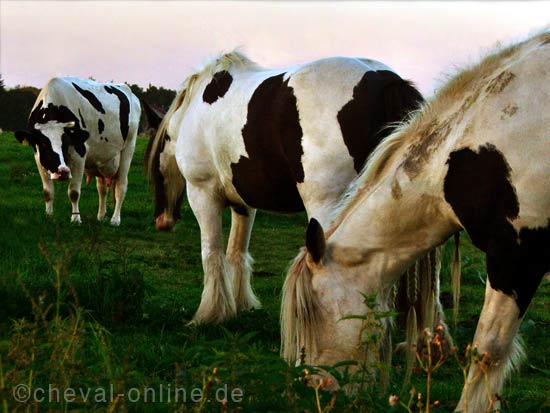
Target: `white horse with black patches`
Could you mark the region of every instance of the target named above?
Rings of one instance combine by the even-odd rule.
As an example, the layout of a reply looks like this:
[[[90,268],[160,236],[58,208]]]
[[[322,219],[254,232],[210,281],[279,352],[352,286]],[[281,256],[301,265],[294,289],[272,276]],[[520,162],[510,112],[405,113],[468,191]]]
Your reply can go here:
[[[141,110],[139,100],[125,84],[102,83],[72,77],[52,78],[41,91],[32,109],[28,123],[28,131],[16,131],[16,137],[20,142],[32,145],[36,162],[42,181],[47,215],[53,214],[54,191],[54,180],[70,180],[68,193],[72,206],[71,222],[81,223],[79,201],[83,174],[87,174],[87,183],[95,176],[99,197],[98,220],[104,220],[106,213],[107,187],[114,185],[115,207],[111,221],[112,225],[119,226],[121,209],[127,189],[128,174],[135,147]]]
[[[383,137],[390,132],[391,127],[383,128],[385,124],[402,120],[408,111],[417,108],[422,97],[409,82],[403,80],[382,63],[366,59],[331,58],[279,70],[261,69],[241,54],[233,52],[214,61],[203,70],[189,77],[161,123],[155,139],[151,141],[147,153],[150,177],[156,192],[155,218],[158,230],[171,229],[177,219],[186,183],[189,202],[200,225],[203,267],[205,275],[201,303],[193,320],[197,322],[219,322],[233,316],[237,311],[260,306],[251,288],[251,259],[247,251],[256,209],[286,212],[303,211],[328,225],[328,217],[349,182],[357,175],[367,156]],[[221,213],[225,206],[232,207],[232,223],[226,253],[223,252]],[[438,321],[442,312],[438,302],[436,310]],[[154,111],[146,109],[147,116],[155,117]],[[159,120],[151,119],[151,125],[159,124]]]
[[[500,391],[505,377],[523,353],[517,338],[518,327],[544,274],[550,271],[550,117],[550,33],[545,33],[496,52],[454,78],[408,122],[383,141],[375,151],[343,202],[335,211],[335,218],[325,235],[319,221],[311,220],[308,228],[306,247],[296,259],[285,281],[281,312],[283,355],[290,360],[298,359],[300,348],[306,347],[307,362],[316,365],[326,365],[351,358],[361,327],[356,320],[340,321],[344,316],[362,311],[363,303],[359,291],[370,293],[385,291],[411,263],[461,230],[467,231],[476,246],[486,253],[488,277],[485,298],[474,339],[480,354],[487,353],[493,363],[488,371],[487,383],[483,380],[479,364],[472,364],[457,410],[473,413],[484,412]]]

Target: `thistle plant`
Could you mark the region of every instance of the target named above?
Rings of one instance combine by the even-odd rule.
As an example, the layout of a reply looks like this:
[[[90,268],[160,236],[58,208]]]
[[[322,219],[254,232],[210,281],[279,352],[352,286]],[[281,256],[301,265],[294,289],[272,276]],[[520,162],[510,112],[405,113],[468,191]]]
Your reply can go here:
[[[410,390],[407,402],[402,401],[397,395],[391,395],[388,401],[391,406],[398,406],[410,413],[430,413],[441,404],[438,400],[432,401],[432,397],[434,378],[434,373],[446,363],[447,359],[442,348],[445,340],[443,326],[438,326],[434,334],[428,328],[424,329],[423,334],[425,342],[420,352],[414,344],[417,365],[414,370],[425,375],[426,385],[425,393],[418,392],[414,386]],[[490,368],[496,364],[496,360],[487,352],[480,354],[477,349],[477,343],[473,346],[468,344],[462,357],[458,353],[456,347],[451,348],[451,353],[454,357],[462,373],[466,394],[470,385],[484,379],[485,387],[487,392],[488,406],[484,413],[498,411],[500,407],[500,400],[498,396],[492,397],[490,393],[488,376]],[[477,367],[477,372],[472,378],[468,379],[468,372],[472,366]],[[466,403],[464,413],[468,413],[468,407]]]

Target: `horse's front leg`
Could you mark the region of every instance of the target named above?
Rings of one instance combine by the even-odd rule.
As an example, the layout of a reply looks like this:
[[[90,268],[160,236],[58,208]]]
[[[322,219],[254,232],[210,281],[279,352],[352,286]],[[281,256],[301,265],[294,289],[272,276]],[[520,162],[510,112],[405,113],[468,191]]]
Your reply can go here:
[[[228,242],[227,251],[227,255],[233,274],[233,286],[237,311],[253,308],[259,308],[261,305],[254,293],[251,285],[252,259],[248,252],[248,248],[256,211],[255,209],[243,208],[232,208],[232,219],[231,230]]]
[[[517,304],[514,298],[492,288],[488,278],[484,304],[478,323],[474,339],[474,348],[479,354],[477,362],[472,362],[459,404],[455,410],[472,413],[482,413],[488,411],[493,411],[496,406],[492,405],[500,392],[504,381],[513,366],[519,362],[524,353],[519,340],[515,340],[522,318]]]
[[[222,212],[224,205],[222,198],[215,191],[205,185],[198,186],[188,183],[187,190],[189,203],[199,223],[201,234],[201,250],[204,275],[204,286],[199,307],[193,318],[192,323],[218,323],[236,315],[236,305],[233,290],[231,268],[223,251],[222,222]]]

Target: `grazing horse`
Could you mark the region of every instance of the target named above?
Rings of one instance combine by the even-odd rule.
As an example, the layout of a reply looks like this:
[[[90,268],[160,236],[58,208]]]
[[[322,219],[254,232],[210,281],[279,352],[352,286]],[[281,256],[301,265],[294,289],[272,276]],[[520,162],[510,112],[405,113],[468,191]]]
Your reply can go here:
[[[194,317],[194,322],[220,322],[240,310],[260,306],[250,286],[251,259],[248,253],[248,246],[256,209],[284,212],[306,211],[309,216],[316,216],[323,224],[328,224],[328,216],[349,183],[360,171],[367,156],[392,127],[382,128],[386,123],[401,121],[407,112],[416,108],[423,99],[417,90],[382,63],[373,60],[335,57],[282,69],[262,69],[237,51],[222,56],[188,78],[161,123],[155,138],[150,143],[147,153],[150,177],[156,192],[155,216],[157,229],[170,229],[176,221],[185,188],[192,209],[200,225],[203,269],[205,274],[201,303]],[[223,251],[221,215],[225,206],[232,207],[232,222],[226,256]]]
[[[47,215],[53,214],[54,191],[54,180],[70,180],[68,193],[72,206],[71,222],[80,223],[79,200],[83,174],[87,173],[87,183],[94,175],[99,196],[98,220],[104,220],[106,213],[107,186],[114,185],[115,209],[110,223],[116,226],[120,224],[121,207],[127,190],[127,178],[135,147],[141,110],[139,100],[125,84],[101,83],[90,80],[71,77],[51,79],[39,94],[28,120],[28,130],[15,132],[16,138],[21,142],[33,147],[35,159],[42,181]]]
[[[364,306],[359,291],[369,293],[385,291],[411,263],[461,230],[467,231],[475,246],[485,252],[488,277],[484,302],[474,339],[480,353],[489,355],[493,362],[485,383],[479,364],[472,365],[457,409],[476,413],[485,411],[493,397],[501,391],[503,380],[524,353],[517,338],[518,327],[544,274],[550,270],[550,111],[550,33],[546,32],[489,55],[479,63],[459,73],[411,118],[382,142],[370,157],[364,169],[334,212],[334,218],[325,235],[321,223],[311,218],[306,235],[306,245],[290,269],[284,286],[281,317],[283,354],[288,360],[296,360],[302,347],[306,348],[306,361],[317,366],[352,358],[360,329],[358,320],[340,320],[347,315],[359,313]]]

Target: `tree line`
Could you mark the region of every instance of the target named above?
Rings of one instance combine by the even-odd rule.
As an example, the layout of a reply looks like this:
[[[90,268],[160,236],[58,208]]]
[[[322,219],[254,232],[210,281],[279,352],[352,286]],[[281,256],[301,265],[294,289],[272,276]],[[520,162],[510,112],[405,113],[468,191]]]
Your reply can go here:
[[[2,77],[0,73],[0,129],[4,130],[13,131],[27,128],[27,123],[30,112],[41,89],[30,86],[18,86],[11,88],[6,88]],[[173,90],[155,86],[150,84],[144,89],[136,84],[130,84],[126,83],[132,91],[140,100],[144,100],[157,109],[163,112],[167,110],[175,96],[176,92]],[[140,122],[140,132],[144,131],[145,127],[145,121],[143,113]]]

